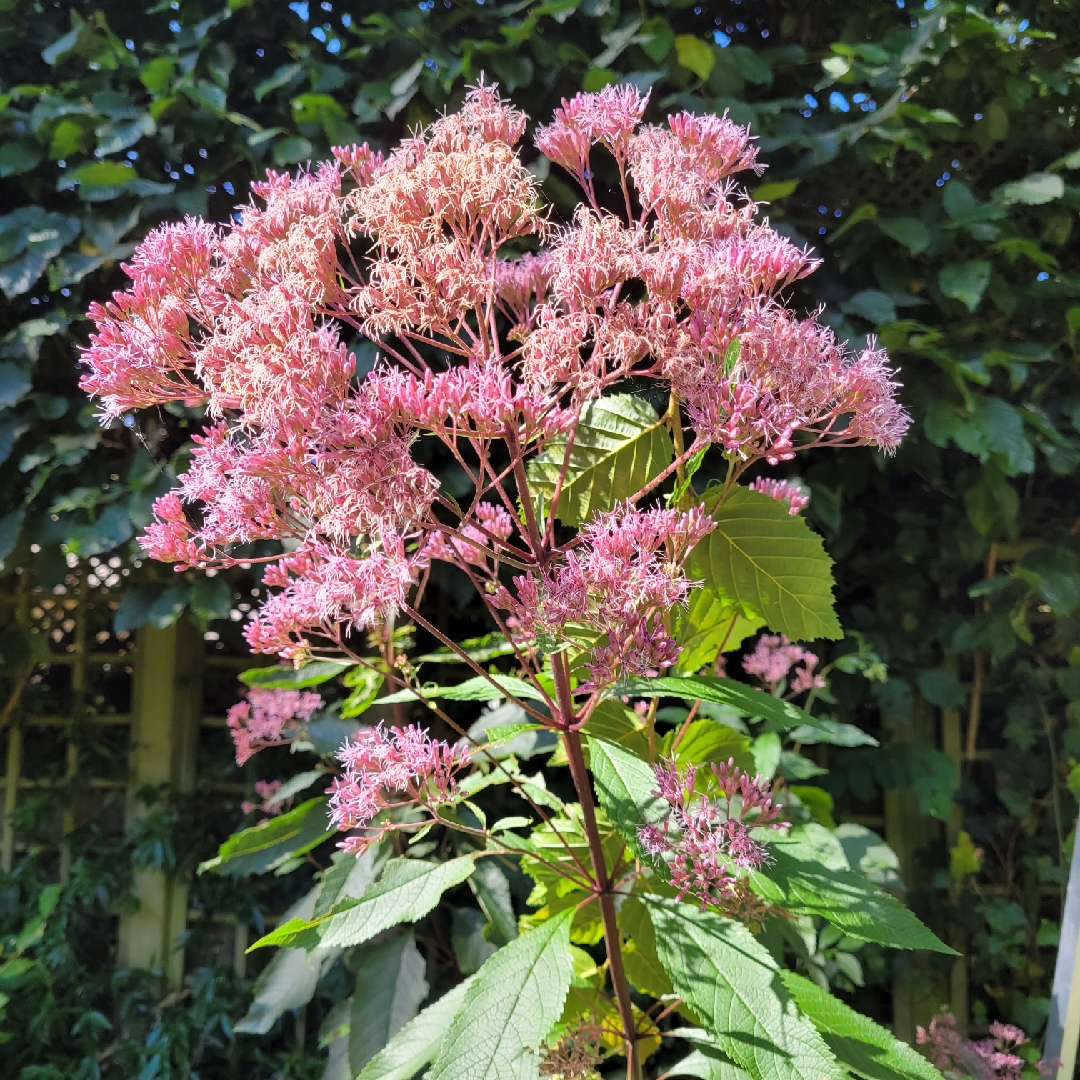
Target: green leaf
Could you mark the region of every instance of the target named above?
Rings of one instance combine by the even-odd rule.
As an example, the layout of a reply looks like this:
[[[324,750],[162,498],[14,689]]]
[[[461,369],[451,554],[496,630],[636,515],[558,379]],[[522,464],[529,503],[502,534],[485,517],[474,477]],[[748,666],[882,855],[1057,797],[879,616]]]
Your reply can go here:
[[[490,701],[509,696],[525,700],[543,701],[544,697],[540,690],[532,683],[513,676],[503,675],[492,675],[490,679],[479,675],[453,687],[445,687],[434,685],[421,687],[419,692],[407,688],[377,699],[373,704],[382,705],[440,698],[457,701]]]
[[[894,302],[887,294],[876,289],[864,289],[840,304],[840,310],[847,314],[854,314],[876,325],[892,322],[898,318]]]
[[[676,639],[681,648],[676,667],[677,672],[694,672],[713,662],[721,651],[728,652],[737,649],[743,641],[765,626],[763,618],[747,619],[738,606],[710,590],[703,588],[696,588],[691,591],[688,607],[676,612]]]
[[[1043,172],[1030,175],[1018,181],[1004,184],[996,190],[995,195],[1000,201],[1007,204],[1041,205],[1063,197],[1065,193],[1065,184],[1061,177],[1051,173]]]
[[[283,783],[268,802],[267,805],[272,807],[284,802],[317,783],[321,779],[327,778],[328,773],[322,770],[314,770],[295,774]]]
[[[598,512],[610,510],[616,502],[634,495],[675,459],[672,444],[666,428],[649,403],[633,395],[618,394],[590,401],[582,409],[558,506],[555,516],[566,524],[579,525]],[[561,436],[548,442],[543,452],[529,463],[528,478],[531,487],[548,501],[552,498],[565,455],[566,439]]]
[[[889,219],[878,219],[878,225],[882,232],[908,249],[911,253],[917,255],[929,248],[932,238],[930,231],[924,223],[916,218],[901,217]]]
[[[40,162],[44,155],[42,148],[34,141],[27,139],[14,139],[0,144],[0,178],[25,173],[35,168]]]
[[[6,362],[0,364],[0,407],[9,407],[14,405],[24,397],[32,389],[32,380],[29,374],[16,364]]]
[[[767,870],[754,873],[750,879],[752,889],[766,901],[793,914],[822,917],[854,938],[900,949],[922,949],[956,955],[952,949],[945,945],[902,903],[858,874],[824,866],[814,855],[813,849],[798,841],[776,841],[767,845],[771,861]]]
[[[939,287],[945,296],[962,302],[970,313],[974,313],[990,281],[991,273],[991,264],[985,260],[971,260],[963,263],[953,263],[941,269],[938,276]]]
[[[657,950],[675,990],[701,1019],[723,1054],[757,1080],[844,1080],[844,1074],[820,1035],[797,1011],[781,981],[777,962],[744,926],[710,911],[651,895],[643,898],[655,926]]]
[[[477,898],[488,921],[484,937],[498,945],[504,945],[518,936],[517,920],[513,908],[509,882],[505,873],[495,859],[478,860],[475,873],[469,878],[469,884]]]
[[[637,830],[640,825],[659,823],[667,816],[669,809],[665,801],[656,794],[657,782],[653,768],[645,761],[615,744],[600,739],[589,738],[591,768],[599,800],[609,819],[635,851],[639,850]]]
[[[792,180],[766,182],[755,189],[751,194],[754,201],[759,203],[775,201],[793,194],[799,185],[799,179],[790,179]]]
[[[289,137],[276,142],[273,149],[273,157],[275,164],[282,166],[310,160],[313,153],[313,147],[310,141],[302,137]]]
[[[283,949],[276,954],[259,976],[254,987],[254,997],[246,1014],[235,1026],[236,1031],[249,1034],[266,1034],[284,1012],[304,1006],[313,997],[318,981],[339,956],[340,950],[313,950],[309,953],[302,949]],[[286,912],[286,918],[311,917],[320,889],[316,887]]]
[[[7,559],[17,545],[25,515],[25,507],[21,506],[0,516],[0,563]]]
[[[682,34],[675,38],[676,55],[679,64],[688,69],[704,81],[709,77],[715,62],[713,47],[695,35],[689,34]]]
[[[703,1045],[694,1050],[669,1070],[667,1075],[674,1077],[694,1077],[698,1080],[749,1080],[749,1074],[732,1063],[714,1047]]]
[[[818,638],[838,639],[844,636],[833,607],[833,580],[831,564],[820,537],[811,531],[801,516],[791,516],[784,505],[759,492],[738,486],[723,503],[710,511],[718,527],[696,547],[688,562],[688,576],[704,580],[706,589],[738,604],[747,619],[764,619],[769,628],[797,641]]]
[[[605,697],[614,698],[623,696],[638,697],[672,696],[691,701],[700,700],[732,707],[746,717],[765,720],[778,730],[785,731],[804,725],[823,731],[828,731],[818,719],[792,703],[775,697],[730,677],[699,676],[667,676],[652,678],[643,677],[626,680],[612,687],[605,693]]]
[[[448,1032],[427,1080],[505,1080],[538,1076],[540,1044],[561,1016],[572,974],[569,934],[572,912],[568,911],[551,919],[497,951],[481,968]]]
[[[920,671],[917,677],[917,683],[921,694],[931,704],[944,709],[955,709],[963,706],[966,700],[966,694],[955,674],[945,669],[939,668]]]
[[[470,855],[441,863],[402,858],[391,860],[377,883],[369,887],[361,900],[348,900],[337,904],[328,912],[310,921],[296,919],[290,920],[256,942],[251,949],[274,945],[294,945],[305,948],[359,945],[398,923],[417,921],[433,909],[445,891],[467,879],[475,868],[474,856]]]
[[[241,673],[238,677],[240,681],[251,687],[261,689],[278,689],[299,690],[322,684],[334,678],[355,665],[346,662],[332,661],[317,661],[298,668],[279,666],[268,666],[249,669]]]
[[[942,1075],[921,1054],[867,1017],[857,1012],[808,979],[791,971],[783,970],[781,977],[799,1008],[815,1025],[837,1057],[850,1071],[867,1080],[942,1080]]]
[[[384,678],[383,673],[365,665],[357,665],[345,677],[345,684],[353,689],[351,695],[343,702],[340,712],[342,718],[351,719],[361,715],[374,703],[383,684]]]
[[[234,834],[222,844],[216,857],[200,864],[199,873],[210,871],[220,874],[261,874],[273,869],[288,857],[301,855],[317,846],[336,831],[328,826],[327,801],[324,797],[306,801],[289,812]]]
[[[625,971],[630,982],[641,992],[657,998],[673,993],[671,982],[658,957],[655,931],[648,910],[638,897],[630,896],[625,899],[619,913],[620,928],[628,935],[629,939],[623,953]]]
[[[478,976],[473,975],[437,1001],[423,1010],[403,1027],[390,1041],[361,1071],[356,1080],[412,1080],[438,1053],[452,1022],[461,1010],[465,998]]]
[[[349,1055],[351,1075],[355,1075],[372,1060],[405,1025],[414,1018],[429,989],[425,976],[426,962],[418,950],[412,932],[384,939],[363,949],[356,961],[356,984],[350,1018]]]

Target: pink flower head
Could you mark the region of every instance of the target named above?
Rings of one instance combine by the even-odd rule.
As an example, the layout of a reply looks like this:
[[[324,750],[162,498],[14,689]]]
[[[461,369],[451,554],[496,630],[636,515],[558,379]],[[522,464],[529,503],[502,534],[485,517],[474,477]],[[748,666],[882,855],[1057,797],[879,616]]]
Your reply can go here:
[[[619,677],[655,674],[674,663],[680,651],[665,627],[664,616],[673,607],[685,603],[691,585],[682,572],[682,565],[694,546],[716,526],[700,507],[686,512],[671,510],[640,511],[624,506],[595,518],[581,530],[581,546],[569,552],[556,568],[541,577],[515,577],[516,597],[503,587],[496,595],[496,602],[512,612],[523,635],[531,639],[542,633],[560,640],[572,640],[582,629],[603,637],[592,649],[588,663],[591,689],[611,684]]]
[[[637,836],[644,852],[665,861],[680,901],[685,894],[696,897],[703,910],[710,904],[723,908],[727,905],[741,906],[739,870],[755,870],[768,862],[767,850],[751,835],[750,828],[785,828],[764,777],[750,778],[730,761],[711,770],[722,799],[699,795],[694,788],[698,766],[678,767],[674,761],[662,761],[654,767],[658,787],[654,794],[666,802],[668,810],[663,823],[641,827]]]
[[[583,187],[591,187],[592,178],[589,167],[589,153],[592,146],[602,143],[612,152],[622,169],[632,135],[640,122],[648,103],[649,93],[643,95],[632,85],[610,85],[595,93],[579,93],[569,101],[563,99],[561,107],[556,109],[553,122],[538,129],[535,141],[537,148],[549,158],[571,172]]]
[[[979,1040],[964,1039],[956,1030],[956,1016],[942,1008],[941,1012],[932,1018],[928,1029],[918,1026],[916,1030],[917,1044],[930,1046],[930,1059],[938,1068],[951,1074],[970,1075],[979,1080],[1020,1080],[1025,1060],[1015,1053],[1016,1048],[1030,1041],[1025,1033],[1014,1025],[993,1022],[990,1026],[990,1036]],[[1061,1065],[1040,1061],[1036,1065],[1040,1073],[1049,1073]]]
[[[321,696],[314,692],[251,688],[245,693],[245,698],[230,708],[227,715],[227,722],[235,747],[237,765],[242,765],[254,754],[268,746],[283,742],[295,725],[308,721],[323,704]]]
[[[809,494],[797,484],[789,481],[773,478],[760,477],[749,483],[749,489],[762,493],[777,501],[788,505],[790,516],[797,516],[799,512],[807,506],[810,500]]]
[[[446,533],[436,533],[428,542],[425,552],[428,557],[453,562],[460,560],[493,573],[498,564],[499,542],[508,540],[514,530],[513,520],[504,508],[485,502],[478,505],[475,512],[476,525],[466,525],[457,536],[451,536],[448,542]]]
[[[621,509],[566,542],[518,517],[527,457],[574,431],[584,405],[629,379],[651,380],[676,399],[700,449],[711,444],[729,460],[734,479],[759,459],[775,465],[808,447],[866,445],[893,451],[910,422],[885,354],[873,345],[853,357],[816,318],[800,319],[785,305],[785,291],[817,266],[813,257],[768,227],[733,178],[759,166],[750,133],[725,117],[673,114],[664,125],[642,125],[649,97],[624,84],[568,99],[537,135],[537,147],[578,179],[585,201],[566,225],[556,228],[518,148],[527,118],[484,82],[469,88],[461,108],[412,133],[385,156],[365,145],[334,148],[332,160],[290,173],[269,171],[229,223],[217,225],[191,218],[155,229],[125,266],[130,286],[89,310],[94,323],[81,380],[110,424],[128,411],[176,402],[205,409],[209,418],[175,490],[160,498],[142,543],[149,554],[183,568],[224,568],[260,560],[271,593],[245,631],[253,648],[292,658],[314,643],[336,647],[357,632],[382,633],[424,590],[431,558],[451,558],[480,580],[523,630],[569,640],[582,629],[591,642],[591,685],[667,668],[679,655],[663,614],[686,599],[685,554],[708,520]],[[425,463],[428,439],[442,442],[475,486],[458,517]],[[599,199],[589,154],[600,144],[616,159],[619,190]],[[378,347],[378,365],[361,380],[349,345],[359,333]],[[497,580],[507,563],[522,570],[512,595]]]
[[[794,671],[790,686],[792,693],[799,694],[814,688],[822,688],[826,685],[822,676],[813,674],[819,659],[817,655],[793,643],[784,635],[762,635],[754,649],[743,661],[743,667],[746,673],[760,679],[773,692],[781,681]]]
[[[335,827],[342,831],[362,829],[362,834],[348,837],[340,846],[349,852],[360,854],[377,838],[394,826],[390,825],[367,829],[374,818],[385,809],[415,804],[432,811],[456,798],[456,774],[472,763],[468,747],[434,740],[418,726],[384,728],[380,726],[361,730],[346,741],[337,755],[344,767],[343,775],[335,779],[330,789],[330,816]]]

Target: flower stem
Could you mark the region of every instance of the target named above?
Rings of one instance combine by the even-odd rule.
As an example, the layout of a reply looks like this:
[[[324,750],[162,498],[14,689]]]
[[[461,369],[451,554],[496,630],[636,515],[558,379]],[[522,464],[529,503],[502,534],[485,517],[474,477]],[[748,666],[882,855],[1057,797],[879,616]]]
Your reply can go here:
[[[593,865],[597,898],[600,907],[609,967],[616,1004],[623,1030],[627,1061],[627,1080],[643,1080],[644,1075],[629,989],[623,964],[620,931],[618,927],[610,879],[607,872],[601,838],[597,824],[589,774],[584,758],[580,732],[570,729],[575,717],[569,681],[569,669],[565,654],[560,654],[553,659],[557,699],[566,729],[563,733],[571,773],[582,809],[583,826]]]

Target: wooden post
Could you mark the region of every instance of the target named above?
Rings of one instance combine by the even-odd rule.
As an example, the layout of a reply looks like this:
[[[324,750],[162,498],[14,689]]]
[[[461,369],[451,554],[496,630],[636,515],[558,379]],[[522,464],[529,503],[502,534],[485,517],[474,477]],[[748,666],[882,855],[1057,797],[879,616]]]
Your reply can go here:
[[[927,846],[938,832],[938,824],[920,812],[915,794],[908,789],[890,789],[885,792],[885,839],[899,857],[901,877],[906,887],[910,888],[922,878],[914,856],[917,850]],[[936,977],[917,956],[906,974],[893,982],[893,1029],[897,1037],[914,1044],[917,1025],[926,1025],[941,1005],[948,1000],[948,990],[942,978]],[[905,723],[883,716],[884,727],[893,733],[894,741],[930,745],[936,744],[933,710],[925,701],[915,700],[911,722]]]
[[[144,627],[139,632],[136,645],[132,724],[131,771],[127,808],[129,828],[147,809],[135,795],[142,786],[163,786],[174,795],[195,789],[195,764],[201,708],[203,642],[191,622],[183,619],[163,630]],[[140,905],[138,912],[122,917],[120,932],[120,959],[123,966],[144,967],[164,974],[171,989],[180,986],[183,974],[183,954],[175,945],[186,924],[187,890],[185,883],[157,870],[137,872],[134,886]]]
[[[951,929],[948,944],[961,954],[955,961],[949,975],[949,1007],[957,1022],[957,1030],[964,1036],[968,1035],[969,1015],[967,943],[964,933],[956,929]],[[962,777],[964,768],[963,745],[960,711],[954,707],[941,710],[942,734],[942,748],[956,767],[958,777]],[[957,844],[963,823],[962,807],[954,801],[945,829],[948,849],[952,849]],[[947,655],[943,667],[958,676],[958,665],[955,655]],[[960,898],[960,885],[953,881],[950,892],[950,899],[954,904]]]

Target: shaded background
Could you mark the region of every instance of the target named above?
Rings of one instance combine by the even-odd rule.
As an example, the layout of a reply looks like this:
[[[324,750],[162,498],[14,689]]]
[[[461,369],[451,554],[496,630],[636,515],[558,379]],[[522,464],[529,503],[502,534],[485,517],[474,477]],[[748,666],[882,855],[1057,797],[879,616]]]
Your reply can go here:
[[[77,346],[87,340],[86,306],[124,284],[120,263],[150,227],[189,213],[225,220],[265,168],[293,168],[353,140],[385,146],[457,101],[482,71],[541,123],[563,96],[622,80],[653,90],[648,120],[675,109],[724,112],[754,128],[770,170],[752,189],[776,227],[815,248],[825,264],[795,295],[856,347],[875,333],[896,360],[916,425],[898,456],[820,451],[793,465],[813,493],[807,515],[836,559],[842,624],[861,633],[890,667],[886,684],[836,675],[836,714],[880,735],[883,746],[821,753],[822,814],[889,832],[915,910],[968,955],[963,965],[938,969],[863,948],[853,968],[841,942],[818,941],[815,964],[862,1008],[910,1035],[917,1004],[948,1000],[973,1032],[1000,1017],[1037,1034],[1044,1022],[1080,786],[1080,657],[1078,275],[1080,12],[1070,0],[999,5],[869,0],[834,2],[565,0],[374,2],[0,2],[0,752],[7,745],[0,901],[0,960],[22,947],[23,967],[0,969],[3,1074],[33,1080],[57,1078],[323,1076],[319,1030],[345,992],[346,974],[327,972],[311,1005],[283,1015],[262,1038],[232,1031],[250,999],[250,970],[235,959],[239,929],[255,933],[305,888],[299,878],[196,879],[192,868],[244,820],[240,806],[254,779],[288,775],[285,751],[236,770],[220,718],[240,691],[234,674],[247,664],[238,628],[259,587],[244,576],[207,578],[142,564],[133,538],[182,465],[198,413],[175,406],[102,431],[77,387]],[[187,795],[131,783],[132,641],[149,626],[201,655],[201,727]],[[128,962],[119,926],[132,917],[140,874],[161,872],[189,885],[185,957],[173,984]],[[431,593],[432,617],[461,635],[484,629],[449,570]],[[425,930],[432,986],[467,967],[439,916]],[[572,189],[529,148],[525,155],[558,211],[573,209]],[[358,373],[370,368],[375,347],[355,342]],[[21,947],[16,937],[46,910],[49,916]]]

